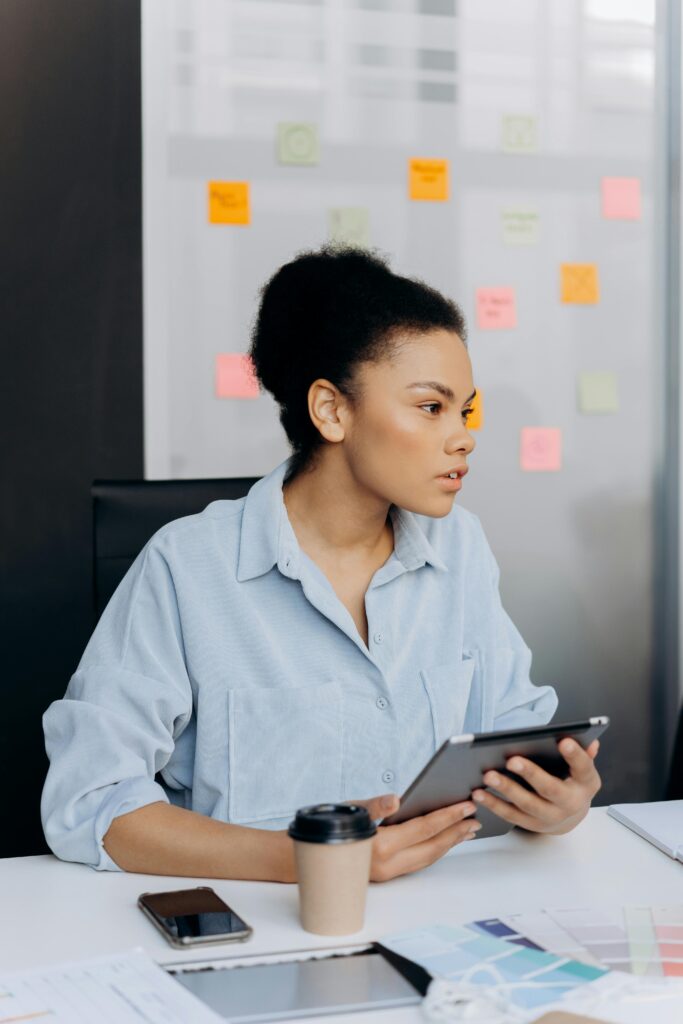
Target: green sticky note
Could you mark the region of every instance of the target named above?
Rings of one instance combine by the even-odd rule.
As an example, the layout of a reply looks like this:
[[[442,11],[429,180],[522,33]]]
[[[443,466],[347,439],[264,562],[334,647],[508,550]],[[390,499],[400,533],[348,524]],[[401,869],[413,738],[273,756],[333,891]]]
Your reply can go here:
[[[529,208],[515,208],[505,208],[501,212],[501,224],[503,240],[506,245],[532,245],[538,243],[539,233],[539,215],[536,210]]]
[[[510,153],[526,154],[538,152],[538,130],[536,117],[528,115],[503,115],[501,125],[501,147],[503,152]]]
[[[370,244],[370,225],[369,210],[364,207],[338,207],[329,209],[329,220],[328,224],[330,241],[339,244],[368,248]]]
[[[584,372],[579,375],[578,382],[578,397],[579,409],[583,414],[617,413],[619,406],[616,375],[611,372]]]
[[[278,161],[282,164],[309,165],[317,165],[319,161],[319,141],[317,124],[308,122],[280,122],[277,127],[277,151]]]

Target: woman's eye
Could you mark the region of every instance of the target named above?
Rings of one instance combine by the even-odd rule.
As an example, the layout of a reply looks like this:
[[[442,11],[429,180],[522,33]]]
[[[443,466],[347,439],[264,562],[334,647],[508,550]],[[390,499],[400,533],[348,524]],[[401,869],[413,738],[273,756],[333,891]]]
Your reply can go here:
[[[470,416],[472,416],[475,410],[471,407],[469,408],[463,409],[462,414],[463,419],[464,419],[466,423]]]
[[[436,410],[440,409],[440,403],[427,403],[429,404],[421,405],[420,407],[427,410]],[[434,414],[430,411],[430,415]]]

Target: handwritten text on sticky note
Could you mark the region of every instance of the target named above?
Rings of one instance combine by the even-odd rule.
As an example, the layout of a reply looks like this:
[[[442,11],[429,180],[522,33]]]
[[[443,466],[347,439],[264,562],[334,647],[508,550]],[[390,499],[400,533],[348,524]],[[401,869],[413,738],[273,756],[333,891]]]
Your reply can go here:
[[[561,264],[561,302],[569,304],[597,304],[599,300],[599,290],[598,269],[596,264]]]
[[[639,178],[613,177],[603,177],[602,182],[602,209],[603,217],[610,219],[617,219],[638,220],[641,216],[641,183]]]
[[[370,243],[370,225],[369,210],[364,207],[338,207],[329,209],[329,239],[336,244],[367,248]]]
[[[619,406],[616,374],[610,372],[581,372],[578,379],[578,398],[580,411],[585,414],[594,414],[617,413]]]
[[[561,470],[562,442],[562,436],[560,428],[536,427],[524,427],[521,432],[520,455],[520,463],[522,470],[529,472],[556,471]]]
[[[517,327],[515,292],[512,287],[495,287],[493,288],[477,288],[476,293],[477,324],[480,329],[508,329]]]
[[[409,161],[409,196],[411,200],[445,201],[449,199],[449,161],[444,159],[424,159],[414,158]]]
[[[250,223],[249,182],[233,182],[211,181],[208,185],[208,219],[211,224],[230,224],[245,225]]]
[[[230,353],[216,355],[216,397],[223,398],[259,398],[259,385],[255,375],[253,365],[249,356],[242,353]]]
[[[277,128],[277,149],[278,161],[282,164],[315,165],[319,164],[319,140],[317,127],[314,123],[306,122],[280,122]]]
[[[536,210],[528,208],[511,208],[503,209],[501,213],[501,223],[503,240],[506,245],[532,245],[538,243],[539,233],[539,215]]]

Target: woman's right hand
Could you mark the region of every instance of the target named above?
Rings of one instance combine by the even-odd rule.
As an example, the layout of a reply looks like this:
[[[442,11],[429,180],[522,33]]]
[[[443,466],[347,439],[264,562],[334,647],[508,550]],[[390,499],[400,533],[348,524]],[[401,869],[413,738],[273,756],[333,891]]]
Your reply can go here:
[[[440,858],[455,845],[473,837],[482,825],[470,816],[476,812],[476,805],[470,801],[464,801],[394,825],[380,825],[373,841],[370,880],[378,882],[387,880],[422,869]],[[400,801],[397,795],[385,795],[367,800],[352,801],[357,804],[366,807],[373,820],[387,817],[398,809]]]

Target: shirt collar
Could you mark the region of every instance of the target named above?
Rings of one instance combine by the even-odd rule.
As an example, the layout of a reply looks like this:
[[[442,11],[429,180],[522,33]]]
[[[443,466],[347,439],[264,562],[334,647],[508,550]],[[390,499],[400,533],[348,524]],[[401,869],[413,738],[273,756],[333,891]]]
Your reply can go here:
[[[254,484],[246,496],[242,517],[237,576],[239,582],[255,578],[266,573],[276,564],[282,574],[298,580],[301,551],[287,514],[281,488],[292,458],[288,458]],[[428,563],[440,570],[447,571],[448,567],[437,554],[419,524],[415,514],[392,504],[390,511],[394,532],[394,553],[406,570],[413,570]]]

